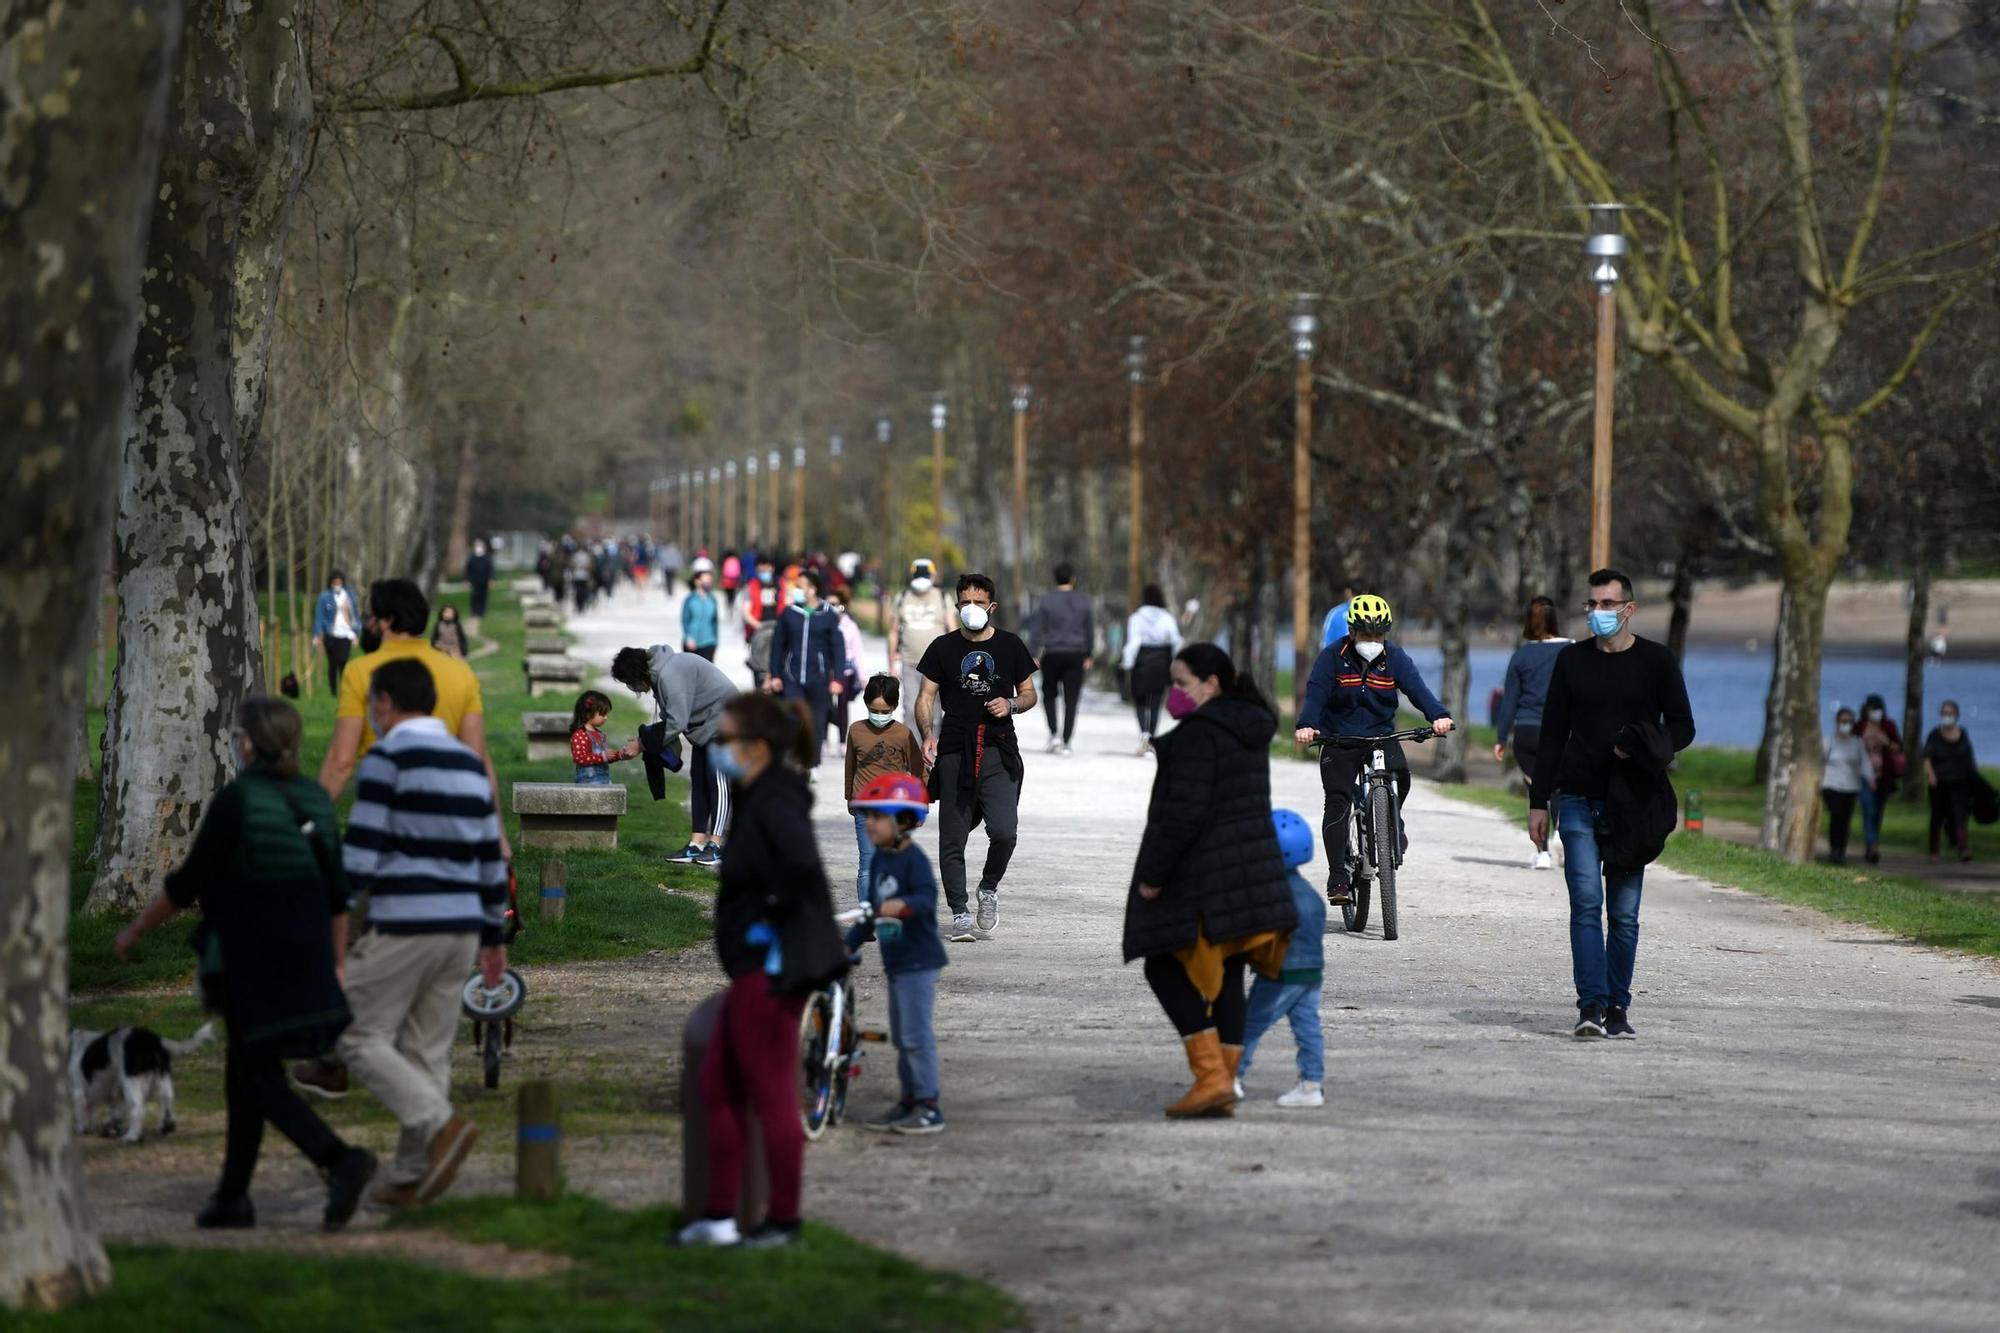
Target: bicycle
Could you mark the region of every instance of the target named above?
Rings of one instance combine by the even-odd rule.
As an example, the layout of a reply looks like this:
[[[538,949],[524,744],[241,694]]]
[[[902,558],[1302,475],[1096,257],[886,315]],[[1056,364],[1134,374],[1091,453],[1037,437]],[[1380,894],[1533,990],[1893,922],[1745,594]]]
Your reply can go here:
[[[845,1117],[850,1082],[861,1075],[862,1042],[883,1042],[886,1034],[861,1029],[858,1023],[852,970],[862,964],[859,952],[850,954],[850,973],[810,996],[802,1015],[799,1041],[803,1078],[801,1116],[806,1138],[814,1142]],[[846,926],[859,920],[859,911],[849,911],[836,919]]]
[[[1428,726],[1372,737],[1342,737],[1318,735],[1311,745],[1370,750],[1368,761],[1358,776],[1349,812],[1348,871],[1350,902],[1340,907],[1345,927],[1350,934],[1364,931],[1370,907],[1371,880],[1380,896],[1383,940],[1394,941],[1399,933],[1396,873],[1402,862],[1403,848],[1394,783],[1394,771],[1389,766],[1385,746],[1403,741],[1424,742],[1436,736],[1435,729]]]
[[[472,1045],[481,1053],[485,1088],[498,1089],[503,1059],[510,1053],[514,1034],[514,1016],[525,1004],[527,989],[525,981],[517,971],[509,967],[503,971],[499,985],[488,988],[477,970],[466,982],[461,995],[463,1013],[471,1020]],[[522,928],[518,907],[517,884],[510,867],[507,906],[505,913],[505,943],[511,947]]]

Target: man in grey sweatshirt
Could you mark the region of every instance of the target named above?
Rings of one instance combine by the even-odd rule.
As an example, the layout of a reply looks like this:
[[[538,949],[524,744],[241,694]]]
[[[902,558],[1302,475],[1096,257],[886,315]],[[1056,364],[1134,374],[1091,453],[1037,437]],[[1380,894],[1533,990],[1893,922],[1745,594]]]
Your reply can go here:
[[[729,819],[729,785],[708,761],[707,747],[715,738],[724,706],[739,692],[720,668],[695,654],[677,652],[671,645],[659,644],[647,649],[627,647],[614,656],[611,671],[613,678],[637,694],[652,693],[659,716],[657,722],[641,731],[641,743],[650,767],[655,761],[674,771],[680,767],[679,740],[685,736],[690,752],[692,834],[688,845],[669,861],[719,868]]]
[[[1036,657],[1043,680],[1043,696],[1046,702],[1049,733],[1048,752],[1068,755],[1085,674],[1090,668],[1095,645],[1092,600],[1076,589],[1074,571],[1066,561],[1054,567],[1056,589],[1041,597],[1027,623],[1025,637]],[[1063,700],[1060,721],[1058,715],[1058,698]]]

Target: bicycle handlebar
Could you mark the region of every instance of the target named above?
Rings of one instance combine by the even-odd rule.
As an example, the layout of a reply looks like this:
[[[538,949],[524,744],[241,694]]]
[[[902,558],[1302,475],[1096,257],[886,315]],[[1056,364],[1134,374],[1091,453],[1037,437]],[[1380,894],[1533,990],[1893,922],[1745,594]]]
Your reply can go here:
[[[1420,743],[1436,737],[1438,733],[1432,727],[1425,726],[1374,737],[1354,737],[1332,736],[1316,733],[1316,738],[1307,744],[1308,748],[1327,746],[1338,748],[1362,748],[1408,740]]]

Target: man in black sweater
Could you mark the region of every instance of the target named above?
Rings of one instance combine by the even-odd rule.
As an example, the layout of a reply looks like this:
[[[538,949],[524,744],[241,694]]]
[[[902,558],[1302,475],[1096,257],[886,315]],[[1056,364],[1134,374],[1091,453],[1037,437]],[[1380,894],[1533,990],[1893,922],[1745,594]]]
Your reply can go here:
[[[1663,645],[1637,637],[1628,626],[1636,608],[1630,579],[1607,568],[1591,574],[1588,610],[1592,637],[1563,649],[1556,659],[1542,723],[1541,746],[1531,784],[1529,833],[1541,846],[1546,844],[1552,796],[1563,847],[1571,910],[1570,937],[1579,1015],[1576,1037],[1635,1036],[1627,1017],[1636,951],[1643,868],[1605,867],[1599,845],[1606,793],[1615,765],[1629,757],[1619,743],[1626,727],[1647,722],[1662,727],[1677,753],[1693,741],[1695,728],[1680,665]],[[1608,945],[1604,922],[1607,906],[1610,923]]]
[[[1054,567],[1055,589],[1038,602],[1022,635],[1037,654],[1038,668],[1042,675],[1049,733],[1048,752],[1068,755],[1084,678],[1091,665],[1094,648],[1093,610],[1090,598],[1076,589],[1074,572],[1067,560]]]

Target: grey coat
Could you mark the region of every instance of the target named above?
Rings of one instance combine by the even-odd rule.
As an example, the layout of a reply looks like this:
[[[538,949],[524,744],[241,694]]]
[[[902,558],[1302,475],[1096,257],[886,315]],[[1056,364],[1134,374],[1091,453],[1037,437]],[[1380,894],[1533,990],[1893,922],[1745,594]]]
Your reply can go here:
[[[724,705],[738,692],[727,675],[713,664],[693,654],[676,652],[672,646],[661,644],[649,648],[649,664],[654,697],[668,738],[683,734],[692,745],[706,745],[714,739]]]

